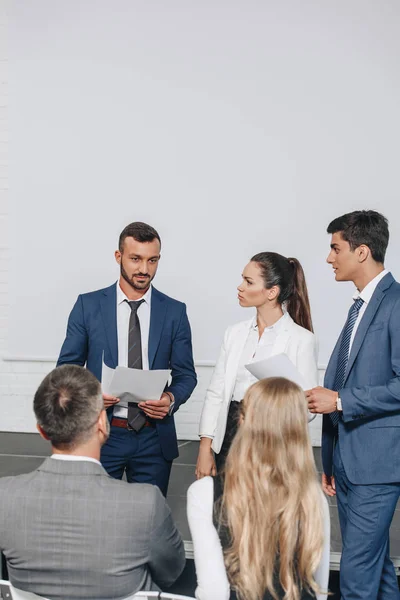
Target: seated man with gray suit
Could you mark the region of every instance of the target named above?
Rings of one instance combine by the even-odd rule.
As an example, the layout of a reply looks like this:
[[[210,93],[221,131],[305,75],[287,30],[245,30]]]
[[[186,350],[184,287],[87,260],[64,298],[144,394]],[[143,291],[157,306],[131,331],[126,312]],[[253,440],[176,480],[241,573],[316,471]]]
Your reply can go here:
[[[110,477],[99,463],[101,447],[109,436],[109,425],[104,406],[99,382],[90,371],[75,365],[66,365],[55,369],[43,380],[35,395],[34,408],[40,434],[51,442],[53,454],[33,473],[0,479],[0,547],[6,558],[11,583],[17,588],[35,593],[50,599],[84,599],[108,600],[125,598],[140,590],[157,590],[171,585],[179,576],[186,564],[183,543],[171,516],[170,510],[158,487],[148,484],[129,484]]]

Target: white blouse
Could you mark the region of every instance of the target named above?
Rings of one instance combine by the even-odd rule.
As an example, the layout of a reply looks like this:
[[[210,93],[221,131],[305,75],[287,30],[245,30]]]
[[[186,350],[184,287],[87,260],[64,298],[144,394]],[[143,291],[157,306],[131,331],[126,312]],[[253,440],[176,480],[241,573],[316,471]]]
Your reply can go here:
[[[254,362],[270,358],[273,348],[280,331],[283,329],[288,316],[285,312],[282,317],[271,326],[265,328],[261,337],[259,335],[256,317],[254,319],[249,331],[245,345],[239,362],[235,386],[233,391],[232,400],[237,401],[242,401],[247,390],[252,384],[259,380],[246,369],[245,365]]]
[[[195,596],[197,600],[229,600],[230,588],[225,568],[222,548],[218,534],[213,522],[214,486],[212,477],[205,477],[194,482],[188,489],[187,502],[187,515],[193,543],[195,565],[197,577],[197,585]],[[329,506],[321,490],[321,501],[323,505],[324,543],[321,561],[314,578],[322,590],[328,590],[330,550],[330,523]],[[327,600],[327,594],[317,594],[317,600]]]

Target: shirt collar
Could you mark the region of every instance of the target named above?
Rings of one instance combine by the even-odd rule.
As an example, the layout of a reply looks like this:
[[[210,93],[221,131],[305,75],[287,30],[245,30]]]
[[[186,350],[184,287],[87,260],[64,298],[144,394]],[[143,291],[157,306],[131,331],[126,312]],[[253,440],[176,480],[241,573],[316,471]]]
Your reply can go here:
[[[380,273],[368,283],[362,291],[363,292],[356,291],[353,296],[353,300],[357,300],[359,297],[363,300],[365,304],[369,303],[376,288],[379,283],[384,276],[388,274],[388,270],[385,269]]]
[[[122,290],[119,284],[118,280],[116,285],[117,297],[117,306],[121,305],[126,299],[129,303],[129,300],[125,294]],[[150,307],[151,301],[152,289],[152,285],[150,285],[150,286],[146,293],[140,298],[137,300],[144,300]]]
[[[92,462],[101,466],[101,463],[97,460],[91,457],[85,456],[66,454],[52,454],[50,458],[58,460],[69,461],[87,461]]]
[[[268,327],[266,327],[264,331],[273,331],[277,334],[280,330],[285,324],[288,318],[288,314],[285,310],[281,318],[276,321],[272,326]],[[255,316],[252,323],[252,329],[256,330],[258,329],[257,322],[257,317]]]

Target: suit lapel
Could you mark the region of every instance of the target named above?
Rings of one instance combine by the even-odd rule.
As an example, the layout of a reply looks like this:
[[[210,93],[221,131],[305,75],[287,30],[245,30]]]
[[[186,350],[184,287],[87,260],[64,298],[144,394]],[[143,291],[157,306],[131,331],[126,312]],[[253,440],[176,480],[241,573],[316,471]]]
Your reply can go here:
[[[369,327],[386,293],[386,291],[393,283],[394,279],[391,273],[387,273],[378,284],[374,292],[357,329],[356,334],[351,349],[344,382],[345,383],[359,352]]]
[[[101,313],[107,340],[111,355],[112,363],[114,364],[108,365],[111,368],[116,368],[118,364],[118,348],[117,325],[117,315],[116,292],[116,284],[114,284],[103,291],[103,295],[101,296],[100,303]]]
[[[251,327],[254,320],[242,322],[241,326],[234,336],[227,361],[226,370],[226,380],[227,384],[225,388],[225,397],[228,402],[230,401],[235,383],[240,359]]]
[[[344,385],[357,356],[369,327],[374,317],[385,294],[382,290],[377,287],[362,317],[358,327],[356,333],[351,349],[348,362],[344,383]]]
[[[335,346],[328,363],[325,374],[324,379],[324,387],[329,388],[327,389],[332,389],[334,382],[336,372],[340,346],[342,338],[344,331],[344,326]]]
[[[148,352],[149,364],[149,368],[152,369],[155,357],[159,344],[163,328],[167,310],[166,302],[162,295],[154,288],[152,288],[151,305],[149,340],[149,348]]]
[[[288,313],[285,316],[285,324],[281,331],[279,331],[276,338],[270,353],[270,357],[280,354],[285,353],[290,335],[294,324],[293,320]]]

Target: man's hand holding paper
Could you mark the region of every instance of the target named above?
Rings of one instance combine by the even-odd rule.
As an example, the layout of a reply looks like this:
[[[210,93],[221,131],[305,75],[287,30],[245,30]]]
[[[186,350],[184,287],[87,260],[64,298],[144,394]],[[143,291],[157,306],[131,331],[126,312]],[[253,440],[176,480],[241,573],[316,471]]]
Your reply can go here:
[[[112,406],[119,403],[120,399],[110,394],[104,393],[103,394],[103,398],[105,410]]]
[[[170,370],[149,370],[135,369],[119,366],[115,369],[108,368],[103,361],[102,380],[102,385],[104,402],[106,408],[118,403],[121,406],[128,406],[128,403],[137,402],[139,407],[148,417],[156,419],[162,419],[168,414],[171,403],[171,396],[163,392],[170,375]]]
[[[169,395],[164,392],[159,400],[147,400],[138,404],[139,408],[150,418],[157,419],[162,419],[168,415],[170,409],[171,403],[171,399]]]

